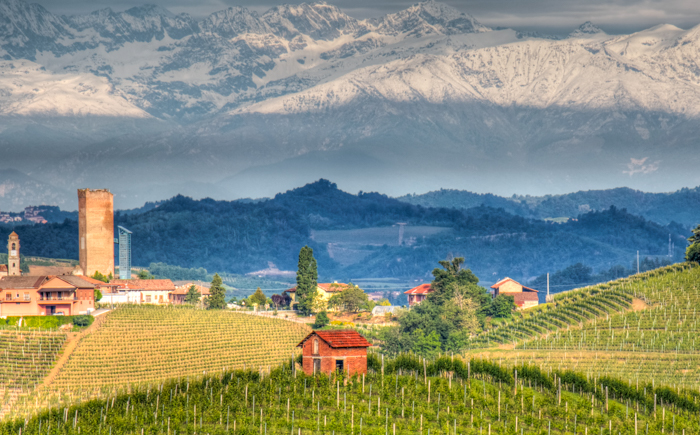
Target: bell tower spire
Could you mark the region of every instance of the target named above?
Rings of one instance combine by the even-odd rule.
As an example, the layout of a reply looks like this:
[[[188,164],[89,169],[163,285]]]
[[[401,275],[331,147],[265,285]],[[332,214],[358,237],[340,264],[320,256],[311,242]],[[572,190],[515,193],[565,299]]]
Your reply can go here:
[[[8,241],[8,276],[21,276],[20,265],[20,243],[18,235],[13,231],[10,235]]]

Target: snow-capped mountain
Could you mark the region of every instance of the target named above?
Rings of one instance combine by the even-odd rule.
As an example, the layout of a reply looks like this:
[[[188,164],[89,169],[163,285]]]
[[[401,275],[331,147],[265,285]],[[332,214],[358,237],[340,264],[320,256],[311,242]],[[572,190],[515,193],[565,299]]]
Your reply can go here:
[[[540,38],[510,30],[492,30],[467,13],[431,0],[379,18],[358,21],[326,2],[279,6],[261,14],[239,7],[223,10],[198,21],[185,14],[177,15],[151,4],[118,12],[106,8],[86,15],[59,17],[42,7],[19,0],[0,0],[0,155],[17,155],[16,142],[43,144],[61,157],[61,164],[12,160],[0,163],[65,188],[97,182],[142,191],[147,184],[159,195],[169,194],[172,182],[215,183],[231,196],[267,194],[279,189],[276,179],[298,177],[328,176],[355,189],[377,189],[366,180],[387,185],[410,174],[414,188],[397,181],[397,194],[412,189],[484,185],[487,191],[543,188],[549,191],[622,184],[654,190],[660,182],[675,189],[679,175],[695,164],[698,132],[700,86],[700,26],[687,30],[664,24],[630,35],[609,35],[588,21],[564,39]],[[521,175],[517,187],[503,186],[502,169]],[[352,173],[346,162],[367,162],[367,168]],[[700,176],[690,173],[683,184],[700,184]],[[239,189],[241,185],[271,186],[257,191]],[[589,172],[590,164],[601,169],[602,175]],[[104,173],[106,160],[117,170]]]

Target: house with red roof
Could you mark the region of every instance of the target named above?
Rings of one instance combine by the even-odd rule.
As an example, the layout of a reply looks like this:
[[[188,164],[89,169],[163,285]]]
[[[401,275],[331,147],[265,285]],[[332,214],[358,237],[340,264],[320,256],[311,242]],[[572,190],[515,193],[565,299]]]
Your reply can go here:
[[[538,290],[533,289],[525,286],[510,278],[506,277],[495,284],[491,286],[493,298],[502,295],[514,296],[515,305],[520,309],[525,309],[530,308],[539,304]]]
[[[95,286],[81,277],[75,276],[8,276],[0,279],[0,316],[34,316],[62,314],[68,316],[83,314],[88,314],[94,310],[94,294]]]
[[[434,291],[429,283],[427,284],[422,284],[403,293],[408,296],[408,302],[409,308],[421,302],[426,299],[428,294]]]
[[[320,330],[311,332],[296,346],[302,348],[302,364],[304,372],[308,375],[319,373],[329,374],[335,371],[344,371],[350,376],[357,374],[367,374],[367,348],[372,345],[360,334],[354,330],[332,330],[324,331]]]
[[[174,283],[169,279],[130,279],[126,280],[120,279],[115,279],[109,283],[118,285],[117,291],[126,293],[139,292],[138,303],[161,305],[165,305],[170,304],[170,294],[176,290]]]

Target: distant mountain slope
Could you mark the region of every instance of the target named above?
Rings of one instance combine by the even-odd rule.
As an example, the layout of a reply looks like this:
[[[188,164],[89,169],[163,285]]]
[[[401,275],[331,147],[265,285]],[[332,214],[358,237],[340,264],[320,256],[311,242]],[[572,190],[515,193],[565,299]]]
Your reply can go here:
[[[397,199],[408,203],[428,207],[450,207],[466,209],[483,205],[498,208],[503,208],[510,213],[521,216],[537,218],[574,217],[591,211],[608,209],[612,206],[622,209],[626,209],[629,213],[642,216],[649,220],[665,225],[674,222],[690,227],[700,224],[700,187],[690,189],[686,188],[670,193],[648,193],[626,188],[602,190],[581,191],[563,195],[549,195],[541,197],[525,196],[516,196],[505,198],[489,194],[477,194],[465,191],[443,189],[419,195],[407,195]]]
[[[281,270],[296,270],[299,248],[305,245],[312,247],[318,260],[321,279],[347,280],[371,277],[396,277],[426,280],[439,260],[452,256],[464,256],[469,267],[486,282],[505,276],[525,280],[581,262],[599,271],[618,265],[630,267],[638,249],[642,257],[666,256],[669,232],[676,244],[671,261],[682,259],[687,235],[683,229],[664,227],[615,208],[583,215],[578,220],[559,225],[512,215],[502,210],[486,207],[468,209],[430,208],[410,204],[376,193],[348,194],[326,179],[259,201],[218,201],[207,199],[197,201],[182,196],[174,197],[145,212],[118,213],[114,225],[122,225],[133,231],[132,246],[133,265],[144,265],[160,262],[187,267],[203,267],[210,271],[245,273],[265,269],[271,261]],[[23,254],[47,257],[78,258],[77,223],[69,220],[65,223],[32,226],[0,227],[0,241],[13,229],[21,236]],[[399,242],[399,223],[409,225],[405,237]],[[364,236],[359,238],[357,229],[365,229]]]
[[[510,29],[489,29],[469,14],[432,0],[374,19],[358,20],[326,2],[277,6],[261,14],[241,7],[229,8],[199,20],[152,5],[139,6],[123,11],[104,9],[80,16],[59,17],[43,7],[20,0],[0,0],[0,145],[0,155],[10,155],[12,168],[68,191],[85,185],[106,184],[123,193],[126,208],[184,192],[197,197],[216,196],[222,199],[266,195],[329,175],[352,191],[373,189],[381,183],[391,195],[447,187],[502,193],[563,192],[625,185],[644,190],[673,190],[685,185],[700,185],[696,137],[700,136],[699,26],[686,30],[664,24],[630,35],[609,35],[587,22],[565,39],[529,37]],[[17,155],[18,144],[32,151],[31,160]],[[347,155],[369,163],[367,167],[348,164]],[[261,185],[277,186],[263,191]]]

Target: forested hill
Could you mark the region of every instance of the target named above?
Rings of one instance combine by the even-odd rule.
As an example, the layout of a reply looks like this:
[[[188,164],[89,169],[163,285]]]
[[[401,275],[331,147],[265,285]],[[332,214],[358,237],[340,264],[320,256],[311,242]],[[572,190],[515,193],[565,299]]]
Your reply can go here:
[[[122,225],[133,231],[133,265],[144,265],[159,262],[186,267],[203,267],[210,271],[246,273],[267,268],[270,261],[282,270],[296,270],[299,248],[307,244],[313,248],[318,261],[321,280],[379,277],[428,278],[437,261],[450,256],[464,256],[469,267],[486,282],[506,275],[518,279],[527,279],[581,262],[597,272],[619,264],[630,267],[638,249],[643,257],[666,255],[669,233],[677,245],[672,260],[681,261],[687,235],[673,226],[665,227],[616,208],[584,214],[577,220],[562,224],[554,224],[514,215],[501,209],[483,206],[469,209],[429,208],[409,204],[375,193],[350,194],[337,189],[336,185],[325,179],[262,201],[217,201],[210,199],[196,200],[179,195],[146,212],[115,213],[115,225]],[[13,228],[20,236],[24,255],[78,259],[78,227],[75,221],[67,220],[61,224],[0,227],[0,239],[4,239]],[[399,227],[397,223],[406,223],[404,242],[398,243]]]
[[[512,214],[539,219],[563,217],[574,217],[590,211],[605,210],[612,206],[626,209],[630,213],[642,216],[649,220],[665,225],[675,221],[686,227],[693,227],[700,223],[700,186],[691,189],[684,188],[672,193],[648,193],[626,188],[583,191],[562,195],[500,197],[492,194],[479,194],[467,191],[444,189],[419,195],[409,195],[397,198],[404,202],[427,207],[444,207],[466,209],[482,205],[504,209]]]

